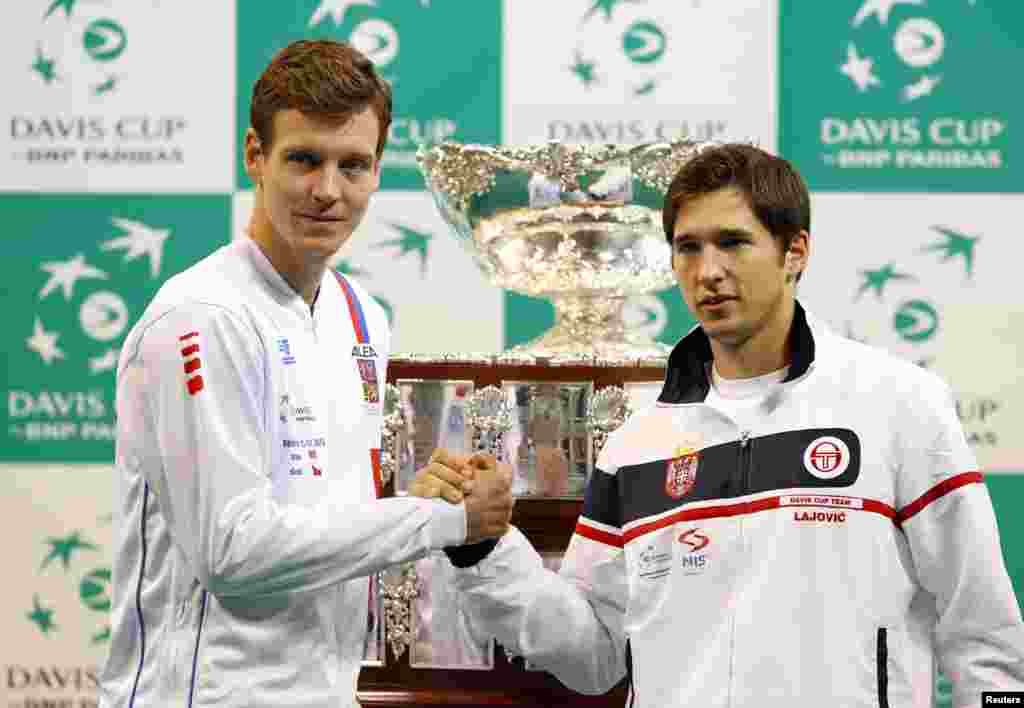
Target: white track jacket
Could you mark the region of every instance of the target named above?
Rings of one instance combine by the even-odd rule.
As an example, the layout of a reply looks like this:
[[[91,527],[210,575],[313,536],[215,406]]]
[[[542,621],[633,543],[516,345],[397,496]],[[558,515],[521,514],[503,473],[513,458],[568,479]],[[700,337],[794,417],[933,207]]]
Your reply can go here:
[[[111,647],[100,681],[101,706],[108,708],[217,706],[335,708],[355,705],[355,690],[368,624],[368,575],[465,539],[465,508],[409,497],[377,499],[370,449],[380,448],[381,405],[389,337],[384,311],[357,285],[352,286],[358,306],[351,312],[345,290],[330,271],[324,276],[313,314],[249,238],[228,245],[165,283],[126,340],[117,373],[116,518]]]
[[[798,303],[791,336],[795,351],[786,381],[756,409],[744,427],[705,402],[710,387],[704,370],[712,356],[707,338],[698,327],[674,348],[659,404],[630,418],[607,442],[587,488],[583,510],[559,574],[544,570],[539,557],[519,531],[512,529],[484,559],[456,573],[474,627],[583,693],[603,693],[631,672],[633,704],[645,708],[696,706],[703,708],[931,708],[935,659],[954,684],[955,707],[979,707],[983,689],[1024,689],[1024,628],[1002,557],[991,501],[958,421],[948,388],[933,374],[877,350],[836,336],[809,319]],[[485,550],[470,546],[450,555],[457,565],[471,564]]]

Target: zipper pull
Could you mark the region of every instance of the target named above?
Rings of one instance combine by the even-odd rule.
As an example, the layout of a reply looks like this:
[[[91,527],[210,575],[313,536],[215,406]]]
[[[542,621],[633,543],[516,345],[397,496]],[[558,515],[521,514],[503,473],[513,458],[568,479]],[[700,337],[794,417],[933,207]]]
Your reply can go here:
[[[750,431],[746,430],[741,433],[740,444],[742,448],[746,448],[748,444],[750,436]]]

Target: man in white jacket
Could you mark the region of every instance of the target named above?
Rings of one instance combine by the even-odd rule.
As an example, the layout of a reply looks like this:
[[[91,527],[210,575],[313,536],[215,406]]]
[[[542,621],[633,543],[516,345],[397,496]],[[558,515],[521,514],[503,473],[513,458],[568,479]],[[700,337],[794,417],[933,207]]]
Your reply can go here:
[[[512,501],[500,493],[460,503],[458,468],[466,461],[439,452],[412,486],[426,496],[443,494],[453,504],[411,497],[380,499],[381,400],[390,339],[384,312],[357,283],[332,271],[327,263],[355,231],[380,180],[380,161],[391,116],[391,91],[366,58],[344,43],[302,41],[281,50],[255,84],[244,161],[256,188],[250,233],[166,282],[133,329],[122,350],[117,377],[117,491],[111,646],[99,683],[103,708],[214,706],[335,708],[356,705],[355,690],[367,630],[369,576],[392,564],[420,558],[432,550],[503,533]]]
[[[583,509],[558,575],[545,570],[537,553],[516,528],[494,541],[448,551],[471,620],[479,630],[583,693],[603,693],[628,675],[633,706],[718,708],[815,708],[826,705],[890,708],[930,708],[936,663],[953,683],[956,708],[980,706],[983,691],[1024,689],[1024,625],[1002,557],[992,506],[974,456],[967,445],[947,385],[928,371],[832,333],[802,308],[794,291],[810,255],[810,204],[805,184],[789,163],[750,146],[728,145],[706,150],[683,167],[670,186],[662,214],[681,294],[700,324],[673,348],[658,405],[638,413],[610,436],[589,479]],[[470,487],[468,499],[488,491]]]

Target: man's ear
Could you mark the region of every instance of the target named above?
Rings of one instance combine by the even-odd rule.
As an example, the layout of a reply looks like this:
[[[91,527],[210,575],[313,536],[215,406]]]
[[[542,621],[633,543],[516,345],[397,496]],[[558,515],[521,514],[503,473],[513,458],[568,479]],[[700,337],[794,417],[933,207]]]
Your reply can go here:
[[[266,159],[263,146],[254,129],[251,127],[246,130],[244,146],[244,164],[246,173],[256,186],[260,186],[262,181],[264,165]]]
[[[373,176],[373,183],[370,191],[375,193],[379,190],[381,174],[381,156],[377,156],[374,161]]]
[[[791,241],[789,248],[785,255],[785,262],[784,266],[786,271],[787,280],[791,280],[798,279],[807,266],[810,251],[809,240],[810,240],[809,233],[805,230],[801,230]]]

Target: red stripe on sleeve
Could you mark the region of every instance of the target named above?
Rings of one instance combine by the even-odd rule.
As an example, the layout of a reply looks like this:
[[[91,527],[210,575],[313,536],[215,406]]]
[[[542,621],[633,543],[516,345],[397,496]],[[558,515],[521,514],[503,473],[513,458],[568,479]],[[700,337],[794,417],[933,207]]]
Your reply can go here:
[[[204,389],[204,382],[201,374],[187,380],[187,387],[190,395],[194,395]]]
[[[623,548],[623,537],[603,531],[595,529],[578,522],[575,529],[576,534],[594,541],[618,548]]]
[[[199,352],[199,344],[192,344],[180,350],[183,357],[187,357]]]
[[[899,523],[897,511],[889,505],[880,501],[869,499],[863,499],[863,510],[880,514],[893,520],[894,522]]]
[[[961,487],[974,483],[982,483],[985,479],[980,471],[972,471],[960,474],[945,480],[930,489],[897,513],[897,522],[902,523],[915,515],[932,502]]]
[[[181,341],[185,341],[193,337],[198,336],[199,333],[197,331],[193,331],[181,336],[179,339]]]
[[[184,367],[184,371],[189,374],[193,373],[197,369],[201,368],[201,361],[198,357],[185,362]]]
[[[383,494],[383,482],[381,474],[381,450],[375,448],[370,450],[371,465],[376,496],[379,500]]]

